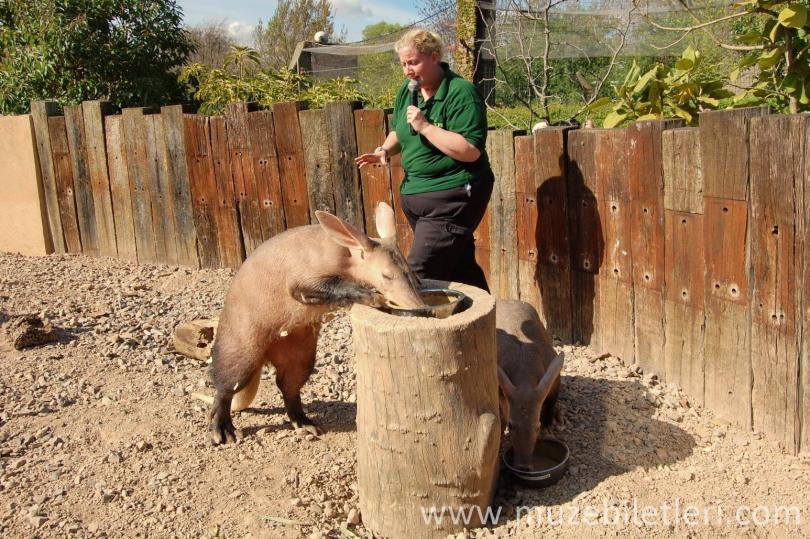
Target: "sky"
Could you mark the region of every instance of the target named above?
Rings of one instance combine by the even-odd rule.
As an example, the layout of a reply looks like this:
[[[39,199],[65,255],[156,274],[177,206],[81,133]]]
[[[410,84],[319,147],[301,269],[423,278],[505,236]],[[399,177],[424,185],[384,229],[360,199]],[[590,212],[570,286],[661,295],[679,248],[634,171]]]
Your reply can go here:
[[[241,43],[250,44],[253,29],[259,19],[266,22],[275,11],[276,0],[178,0],[178,4],[183,10],[185,22],[190,25],[211,21],[216,22],[225,19],[229,30]],[[346,28],[348,42],[360,40],[364,26],[381,21],[404,24],[412,23],[422,18],[412,0],[331,0],[335,17],[335,30],[339,31],[342,27]]]

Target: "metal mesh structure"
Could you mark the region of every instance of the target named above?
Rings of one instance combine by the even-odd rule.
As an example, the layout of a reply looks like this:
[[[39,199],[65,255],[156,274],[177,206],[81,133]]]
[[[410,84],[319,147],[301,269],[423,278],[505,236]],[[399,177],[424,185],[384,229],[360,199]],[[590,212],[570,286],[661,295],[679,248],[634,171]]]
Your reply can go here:
[[[535,2],[523,0],[502,0],[495,8],[497,12],[491,39],[497,57],[515,57],[534,58],[543,56],[548,45],[548,58],[612,57],[617,51],[620,56],[654,56],[680,54],[685,46],[679,34],[657,28],[650,23],[650,19],[664,26],[686,26],[694,23],[695,18],[711,18],[732,9],[730,2],[679,2],[671,0],[563,0],[556,2]],[[493,48],[488,42],[484,48]]]

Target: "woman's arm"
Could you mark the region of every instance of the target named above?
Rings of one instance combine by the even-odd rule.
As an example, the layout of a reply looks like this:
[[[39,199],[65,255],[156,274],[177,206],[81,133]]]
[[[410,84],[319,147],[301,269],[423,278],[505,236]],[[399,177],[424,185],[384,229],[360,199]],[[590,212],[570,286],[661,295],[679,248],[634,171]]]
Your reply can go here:
[[[434,146],[445,154],[454,159],[461,162],[472,162],[477,161],[481,154],[480,150],[464,138],[461,134],[446,130],[429,123],[419,108],[409,105],[406,115],[408,123],[412,125],[415,131],[419,133],[429,140]]]
[[[375,150],[375,152],[363,154],[357,157],[355,160],[356,165],[361,168],[368,164],[374,164],[379,163],[385,165],[387,162],[388,157],[394,155],[400,151],[400,147],[396,131],[392,130],[388,135],[382,145]]]

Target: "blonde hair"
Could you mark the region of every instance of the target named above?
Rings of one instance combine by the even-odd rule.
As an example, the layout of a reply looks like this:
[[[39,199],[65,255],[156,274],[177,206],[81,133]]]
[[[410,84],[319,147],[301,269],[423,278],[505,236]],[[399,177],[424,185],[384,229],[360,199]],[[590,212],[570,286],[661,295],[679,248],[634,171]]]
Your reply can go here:
[[[435,33],[426,29],[414,28],[403,35],[395,44],[395,52],[398,53],[404,48],[411,47],[423,54],[428,54],[437,53],[441,60],[443,52],[443,44],[441,38]]]

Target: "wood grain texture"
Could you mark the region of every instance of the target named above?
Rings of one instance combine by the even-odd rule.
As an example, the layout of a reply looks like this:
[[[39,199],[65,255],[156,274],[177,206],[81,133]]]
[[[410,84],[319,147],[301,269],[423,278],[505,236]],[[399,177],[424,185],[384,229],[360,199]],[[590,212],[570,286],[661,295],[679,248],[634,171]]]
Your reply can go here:
[[[65,117],[49,117],[47,120],[52,162],[53,162],[56,193],[66,252],[71,253],[82,253],[82,247],[74,193],[73,168],[67,136]]]
[[[508,130],[497,130],[489,133],[487,139],[487,152],[495,178],[494,186],[488,209],[490,214],[489,228],[490,236],[490,273],[488,277],[488,284],[493,295],[498,298],[507,298],[518,299],[519,289],[516,218],[514,131]]]
[[[397,226],[398,247],[403,254],[407,256],[413,241],[413,232],[401,208],[400,193],[401,184],[404,181],[405,173],[401,165],[401,155],[398,153],[390,157],[389,164],[393,200]],[[476,245],[476,258],[480,266],[478,247],[481,240],[478,234],[481,229],[481,225],[474,234]],[[390,113],[386,110],[387,118],[387,132],[390,132],[392,118]],[[486,260],[488,268],[488,263],[489,257],[487,252]],[[485,269],[485,275],[488,273]]]
[[[802,240],[804,244],[803,283],[802,291],[803,321],[801,367],[801,400],[800,407],[801,427],[800,454],[805,455],[810,454],[810,158],[805,152],[804,161],[804,176],[805,180],[804,197],[804,210],[803,214],[805,235]],[[810,151],[810,124],[805,125],[805,149]]]
[[[632,243],[630,182],[627,169],[627,129],[608,129],[595,131],[597,139],[594,158],[597,189],[596,194],[601,231],[604,238],[604,254],[599,273],[600,334],[599,353],[608,353],[621,358],[627,365],[635,361],[634,310],[634,287],[632,279]]]
[[[704,189],[704,196],[737,200],[747,200],[749,172],[748,157],[749,123],[752,118],[768,115],[768,107],[754,107],[719,111],[709,111],[700,114],[700,150]]]
[[[106,144],[104,117],[113,112],[113,107],[109,102],[97,101],[84,101],[82,105],[82,111],[86,144],[86,154],[93,202],[100,255],[113,257],[117,256],[117,249],[115,237],[115,223],[113,213]]]
[[[217,230],[217,242],[220,266],[236,269],[245,258],[245,249],[243,245],[239,214],[237,207],[245,202],[236,196],[231,156],[237,154],[241,165],[242,156],[244,149],[231,147],[228,142],[227,120],[222,117],[211,117],[207,120],[210,139],[211,161],[215,187],[215,198],[211,202],[210,210],[214,217]]]
[[[187,162],[184,118],[182,105],[161,107],[161,115],[162,119],[169,179],[173,202],[174,226],[176,233],[175,241],[178,263],[188,267],[199,268],[196,241],[196,231],[194,223],[189,174]]]
[[[174,226],[174,203],[168,169],[168,163],[162,119],[159,114],[152,114],[143,117],[144,129],[147,139],[147,160],[148,182],[157,260],[162,263],[173,265],[178,265],[177,250],[175,239],[176,233]]]
[[[359,107],[359,103],[344,101],[328,102],[324,108],[327,124],[326,137],[329,147],[334,204],[338,216],[362,230],[365,221],[359,172],[354,160],[357,155],[357,146],[354,122],[354,110]]]
[[[598,136],[595,130],[575,130],[568,133],[568,163],[567,172],[568,214],[571,245],[572,317],[572,335],[574,341],[597,348],[602,346],[598,332],[600,328],[599,283],[598,274],[604,254],[604,240],[597,198],[598,186],[598,177],[595,158],[598,140]]]
[[[137,254],[132,207],[132,200],[128,175],[127,157],[122,132],[122,116],[105,116],[105,129],[108,166],[113,214],[115,226],[115,237],[118,257],[133,263],[137,262]]]
[[[33,119],[38,158],[42,180],[52,246],[55,252],[60,254],[66,252],[65,241],[62,225],[59,206],[59,197],[57,187],[54,160],[51,149],[48,121],[49,116],[56,116],[60,114],[58,103],[51,101],[31,101],[31,114]]]
[[[150,179],[150,173],[147,163],[147,136],[145,130],[144,110],[140,108],[122,109],[122,130],[127,158],[128,176],[130,183],[130,192],[132,199],[133,219],[138,259],[138,263],[158,263],[156,239],[152,221],[151,196],[149,189]]]
[[[262,226],[260,194],[254,166],[253,155],[249,137],[248,103],[235,103],[227,106],[225,112],[226,136],[212,139],[212,156],[216,174],[217,167],[228,167],[228,172],[221,171],[218,176],[221,184],[225,174],[231,175],[238,203],[238,214],[240,219],[241,231],[246,256],[250,255],[264,240]],[[223,142],[227,151],[223,153],[222,148]],[[219,204],[215,210],[219,213]]]
[[[305,106],[300,102],[286,102],[272,105],[275,134],[276,149],[279,165],[279,172],[282,190],[284,211],[287,227],[301,226],[310,223],[309,206],[309,198],[307,192],[304,152],[300,123],[298,114]]]
[[[750,223],[752,280],[751,285],[751,352],[753,381],[752,400],[754,429],[767,434],[780,442],[789,453],[797,454],[799,449],[801,421],[800,396],[800,357],[802,346],[802,282],[806,234],[804,191],[807,185],[804,168],[806,116],[795,115],[756,118],[751,121],[751,170],[751,218]]]
[[[663,136],[664,205],[665,209],[698,214],[704,213],[703,206],[703,183],[700,154],[700,130],[696,128],[681,128],[664,131]]]
[[[87,144],[84,126],[83,114],[81,105],[64,107],[67,138],[72,165],[74,192],[77,218],[82,242],[82,253],[91,256],[99,256],[100,252],[94,202],[87,153]]]
[[[439,538],[459,531],[466,525],[446,519],[442,525],[426,525],[420,515],[427,499],[431,505],[467,508],[486,507],[491,501],[495,486],[500,430],[496,365],[494,299],[483,291],[456,283],[444,283],[470,296],[473,300],[471,309],[444,320],[409,318],[392,321],[389,314],[358,305],[351,312],[357,375],[357,475],[364,525],[378,536]],[[391,407],[391,399],[396,395],[407,396]]]
[[[204,268],[221,268],[221,262],[218,235],[217,216],[218,192],[214,173],[208,117],[186,114],[184,118],[187,167],[189,172],[190,188],[200,264]]]
[[[279,173],[279,163],[276,151],[275,130],[271,111],[256,111],[248,114],[249,141],[253,160],[253,168],[256,179],[259,212],[262,232],[262,237],[264,241],[284,231],[286,227],[282,190]]]
[[[303,146],[307,149],[304,155],[305,172],[311,217],[313,223],[317,222],[314,211],[319,210],[326,211],[336,214],[336,204],[334,196],[333,180],[329,141],[327,135],[329,131],[329,124],[324,109],[316,110],[304,110],[299,113]]]
[[[665,278],[666,282],[666,314],[664,358],[666,381],[680,385],[689,396],[692,402],[703,403],[704,399],[703,375],[705,370],[703,365],[705,269],[704,242],[704,215],[665,210],[666,232]]]
[[[519,234],[519,257],[528,254],[529,262],[535,259],[537,272],[535,279],[539,295],[538,312],[552,336],[566,342],[571,342],[573,338],[572,324],[571,255],[569,224],[569,206],[567,178],[568,165],[567,148],[568,128],[546,128],[533,134],[533,158],[530,162],[529,177],[518,185],[524,185],[533,179],[533,188],[524,196],[534,201],[534,205],[519,206],[518,228]],[[527,219],[524,215],[533,211],[535,215]],[[520,232],[528,225],[528,232]],[[521,236],[528,239],[521,242]],[[524,197],[518,196],[519,203]],[[530,243],[533,234],[534,244]],[[519,175],[525,174],[517,169]]]
[[[654,372],[665,378],[665,368],[663,352],[665,344],[665,316],[664,295],[665,277],[664,181],[663,176],[663,131],[681,126],[683,121],[675,120],[635,122],[627,128],[628,158],[628,173],[631,201],[632,266],[633,270],[635,337],[635,360],[645,371]]]
[[[380,164],[365,165],[359,172],[362,189],[362,198],[364,206],[365,224],[366,233],[374,237],[380,237],[374,221],[375,209],[378,203],[383,202],[393,207],[391,179],[389,166]],[[383,109],[362,109],[354,111],[354,119],[356,131],[357,149],[357,154],[371,153],[377,147],[382,145],[386,137],[386,115]]]

